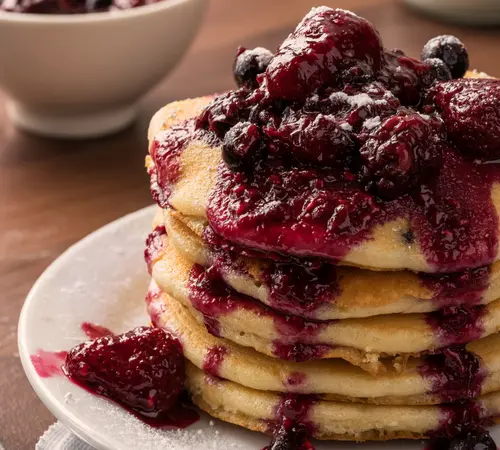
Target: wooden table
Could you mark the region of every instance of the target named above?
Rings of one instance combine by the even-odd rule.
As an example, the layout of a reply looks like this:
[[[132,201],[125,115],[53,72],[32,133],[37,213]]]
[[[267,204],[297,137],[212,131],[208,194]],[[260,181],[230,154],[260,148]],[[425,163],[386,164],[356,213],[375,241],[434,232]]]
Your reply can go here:
[[[93,230],[114,219],[151,203],[143,162],[146,151],[146,129],[149,119],[155,110],[172,100],[224,90],[233,87],[231,65],[237,45],[242,44],[249,47],[260,45],[274,49],[310,7],[318,4],[317,0],[212,0],[203,28],[188,54],[172,75],[142,101],[140,118],[132,128],[110,138],[83,142],[67,142],[44,139],[20,133],[11,126],[2,107],[0,111],[0,425],[0,441],[7,450],[33,449],[38,438],[54,419],[35,395],[23,373],[17,352],[16,331],[19,311],[32,284],[48,265],[69,246]],[[432,36],[445,33],[459,35],[469,47],[472,66],[494,75],[500,75],[500,31],[491,30],[463,29],[430,21],[408,11],[395,0],[325,0],[328,5],[353,9],[376,24],[388,48],[399,47],[417,57],[423,44]],[[1,107],[6,99],[0,94]]]

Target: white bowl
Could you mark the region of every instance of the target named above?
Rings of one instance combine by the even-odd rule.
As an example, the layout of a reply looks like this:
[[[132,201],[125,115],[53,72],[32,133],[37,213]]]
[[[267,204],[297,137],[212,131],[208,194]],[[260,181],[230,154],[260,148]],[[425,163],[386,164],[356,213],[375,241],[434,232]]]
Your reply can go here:
[[[465,25],[472,25],[476,26],[485,25],[491,26],[500,24],[500,0],[404,0],[408,5],[425,12],[437,18]]]
[[[10,97],[8,112],[14,123],[21,128],[41,134],[60,137],[94,137],[111,133],[127,126],[135,117],[135,105],[138,99],[162,79],[176,64],[185,52],[198,30],[206,8],[207,0],[164,0],[157,3],[127,10],[75,15],[47,15],[0,12],[0,85]]]

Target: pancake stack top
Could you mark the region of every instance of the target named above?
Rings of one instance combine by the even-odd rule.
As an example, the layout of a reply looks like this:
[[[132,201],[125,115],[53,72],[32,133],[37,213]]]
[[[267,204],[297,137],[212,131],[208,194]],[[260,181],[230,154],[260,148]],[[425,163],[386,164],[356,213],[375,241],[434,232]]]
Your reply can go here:
[[[172,103],[153,116],[149,132],[150,152],[146,163],[151,179],[151,191],[160,208],[147,244],[146,257],[153,279],[147,301],[154,324],[169,329],[181,340],[187,362],[187,387],[195,403],[212,415],[274,436],[270,449],[308,448],[307,437],[358,440],[437,437],[443,448],[495,447],[483,427],[494,420],[500,409],[500,277],[499,246],[500,168],[494,160],[500,156],[500,81],[468,71],[468,54],[458,39],[446,35],[434,39],[423,48],[422,61],[383,48],[379,34],[369,22],[347,11],[323,7],[313,9],[273,54],[266,49],[239,49],[233,69],[239,89],[219,95]]]

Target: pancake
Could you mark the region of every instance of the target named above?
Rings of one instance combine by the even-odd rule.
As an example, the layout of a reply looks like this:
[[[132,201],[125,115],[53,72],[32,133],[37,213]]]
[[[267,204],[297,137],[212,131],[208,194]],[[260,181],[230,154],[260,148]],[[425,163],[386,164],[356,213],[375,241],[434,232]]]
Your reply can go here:
[[[442,403],[442,398],[437,391],[435,381],[422,370],[426,363],[424,358],[411,358],[405,366],[404,372],[399,372],[394,368],[390,368],[387,372],[376,377],[359,368],[341,360],[326,360],[301,362],[282,361],[262,354],[252,349],[240,346],[226,339],[216,337],[208,333],[195,319],[189,309],[168,295],[159,291],[153,281],[150,290],[148,310],[154,324],[171,332],[181,341],[186,359],[200,369],[243,386],[262,391],[289,392],[303,394],[317,394],[323,399],[346,402],[369,403],[383,405],[429,405]],[[470,352],[472,348],[482,365],[477,371],[483,373],[480,391],[483,395],[500,389],[500,357],[494,350],[500,346],[500,334],[476,341],[467,347]],[[443,371],[442,378],[447,376]]]
[[[351,440],[356,441],[402,439],[424,439],[441,428],[449,419],[450,413],[448,409],[438,406],[387,406],[332,402],[317,400],[306,403],[307,409],[306,420],[310,427],[314,438],[329,440]],[[275,393],[251,389],[230,381],[212,378],[188,362],[186,369],[187,374],[186,385],[193,402],[212,416],[231,423],[259,432],[269,433],[272,425],[276,423],[276,413],[283,401],[283,397]],[[500,393],[496,392],[480,397],[477,401],[477,407],[482,418],[491,418],[497,415],[500,408]]]
[[[318,320],[325,320],[357,318],[388,314],[405,313],[424,313],[438,310],[448,305],[467,304],[488,304],[500,297],[500,262],[496,262],[487,269],[469,272],[469,277],[466,282],[469,286],[456,282],[457,277],[444,275],[438,278],[408,271],[392,271],[388,272],[364,270],[353,267],[340,266],[336,268],[336,277],[332,281],[332,295],[319,299],[303,298],[303,308],[299,308],[299,302],[274,301],[265,274],[269,270],[270,262],[262,259],[242,257],[233,254],[232,258],[224,257],[224,263],[218,266],[219,271],[225,282],[234,289],[280,311]],[[163,213],[163,218],[158,216],[158,222],[164,223],[172,244],[189,260],[205,266],[212,265],[218,256],[206,246],[202,238],[204,223],[167,208]],[[455,282],[457,286],[455,289],[448,287]]]
[[[239,228],[238,223],[246,218],[239,215],[231,216],[231,196],[223,194],[213,195],[221,190],[227,171],[222,163],[220,146],[204,138],[193,137],[181,148],[175,148],[175,154],[169,155],[176,160],[169,167],[176,167],[175,174],[169,182],[169,192],[165,194],[169,205],[184,215],[207,221],[210,215],[210,223],[216,232],[238,243],[263,250],[271,249],[298,256],[318,256],[339,259],[351,265],[387,270],[407,269],[425,273],[459,271],[484,265],[498,259],[500,246],[496,245],[500,228],[497,218],[500,207],[500,183],[495,181],[486,187],[483,176],[479,173],[474,175],[478,189],[489,189],[488,193],[481,191],[482,200],[492,210],[480,217],[470,201],[471,197],[478,203],[480,196],[475,193],[472,181],[474,168],[463,169],[468,175],[467,179],[458,177],[452,182],[446,174],[440,182],[445,187],[455,182],[453,189],[456,205],[463,204],[463,216],[471,217],[469,234],[454,240],[466,242],[457,252],[463,252],[463,258],[451,261],[453,252],[449,252],[447,261],[437,261],[435,251],[421,245],[425,240],[434,242],[437,237],[433,234],[433,225],[424,225],[431,236],[424,239],[420,226],[415,226],[415,218],[405,210],[378,223],[374,223],[360,241],[348,245],[341,255],[334,255],[322,249],[326,244],[323,240],[292,243],[293,239],[287,235],[296,224],[292,216],[285,224],[282,219],[272,226],[276,226],[265,233],[257,232],[260,225],[246,231]],[[150,153],[155,154],[154,149],[164,142],[166,130],[188,118],[197,116],[202,108],[210,102],[210,96],[167,105],[156,114],[150,126]],[[154,158],[148,158],[147,165],[152,178],[153,191],[158,189],[157,176]],[[453,155],[460,167],[469,164],[459,156]],[[451,167],[455,164],[447,161],[442,167]],[[275,233],[279,236],[278,242],[273,241]],[[224,222],[224,227],[215,222]],[[446,246],[440,242],[439,248]],[[479,230],[484,230],[484,237]],[[211,208],[211,215],[207,212]]]
[[[152,277],[161,289],[185,305],[198,311],[195,315],[198,320],[211,328],[211,332],[278,357],[286,348],[284,358],[288,358],[288,347],[314,346],[332,357],[330,352],[342,349],[354,349],[363,353],[362,361],[379,360],[380,355],[420,354],[453,344],[462,344],[497,332],[500,328],[500,300],[476,308],[460,309],[443,314],[439,312],[426,314],[394,314],[362,318],[320,322],[308,320],[295,316],[280,314],[260,302],[244,296],[231,289],[219,278],[212,280],[215,272],[189,261],[173,246],[169,237],[163,235],[164,241],[162,255],[152,266]],[[295,348],[291,350],[293,358]]]

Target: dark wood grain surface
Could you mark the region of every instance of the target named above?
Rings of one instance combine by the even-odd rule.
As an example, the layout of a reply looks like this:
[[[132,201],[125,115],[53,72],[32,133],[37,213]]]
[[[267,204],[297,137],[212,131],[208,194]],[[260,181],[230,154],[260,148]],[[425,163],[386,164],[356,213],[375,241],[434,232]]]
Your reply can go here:
[[[140,118],[132,128],[110,138],[82,142],[58,141],[31,136],[17,132],[8,121],[3,108],[5,97],[0,93],[0,444],[8,450],[33,449],[38,438],[54,419],[35,395],[23,373],[17,352],[16,332],[18,316],[25,297],[34,281],[55,258],[69,246],[90,232],[112,220],[151,203],[147,177],[143,169],[143,162],[146,151],[146,130],[149,118],[157,108],[173,100],[232,88],[231,64],[237,45],[276,47],[309,8],[318,4],[315,0],[212,0],[203,26],[194,44],[178,68],[141,102]],[[402,48],[411,55],[417,56],[423,44],[431,37],[441,33],[457,34],[469,46],[472,66],[494,75],[500,75],[500,29],[464,29],[428,20],[407,10],[396,0],[323,0],[318,3],[352,9],[375,23],[382,35],[386,46]]]

